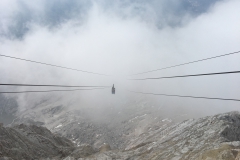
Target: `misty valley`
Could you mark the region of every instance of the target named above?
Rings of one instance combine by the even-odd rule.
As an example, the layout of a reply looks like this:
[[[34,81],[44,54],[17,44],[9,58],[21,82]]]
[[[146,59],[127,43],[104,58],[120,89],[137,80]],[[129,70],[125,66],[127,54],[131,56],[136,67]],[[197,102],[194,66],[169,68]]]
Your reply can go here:
[[[240,46],[240,0],[234,0],[74,0],[0,0],[0,160],[240,160]]]

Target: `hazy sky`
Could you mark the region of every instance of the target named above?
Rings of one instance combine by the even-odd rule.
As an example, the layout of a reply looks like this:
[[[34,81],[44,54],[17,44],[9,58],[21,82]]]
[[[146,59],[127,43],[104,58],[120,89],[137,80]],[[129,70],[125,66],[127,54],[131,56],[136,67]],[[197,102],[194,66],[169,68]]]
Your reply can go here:
[[[26,0],[0,0],[0,54],[20,57],[38,61],[112,75],[108,77],[93,75],[18,61],[0,57],[0,65],[1,83],[23,83],[46,84],[87,85],[110,85],[115,84],[117,91],[115,103],[126,100],[130,93],[126,92],[125,89],[146,92],[231,98],[240,98],[240,74],[230,75],[173,79],[166,80],[128,81],[128,75],[204,58],[223,54],[240,50],[240,0],[234,0],[127,0],[119,0],[115,1],[107,0],[36,0],[32,1]],[[217,72],[240,70],[240,54],[171,69],[137,76],[139,78]],[[214,101],[159,97],[149,97],[161,105],[180,107],[192,107],[208,109],[214,112],[236,110],[240,103],[234,102],[228,102]],[[104,105],[109,104],[110,90],[85,93],[81,92],[67,93],[62,94],[67,100],[78,99],[77,105]],[[26,94],[17,96],[20,106],[24,109],[50,94]],[[13,88],[3,88],[0,90],[16,90]],[[18,91],[31,88],[17,88]]]

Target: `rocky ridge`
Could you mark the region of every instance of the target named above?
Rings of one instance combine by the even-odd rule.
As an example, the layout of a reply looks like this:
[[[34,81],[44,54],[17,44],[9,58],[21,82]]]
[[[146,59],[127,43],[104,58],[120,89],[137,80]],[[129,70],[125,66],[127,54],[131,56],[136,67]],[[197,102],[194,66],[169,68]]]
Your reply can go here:
[[[22,124],[12,127],[3,127],[3,125],[0,126],[0,157],[7,157],[11,159],[38,159],[53,158],[60,159],[70,154],[74,150],[74,146],[71,141],[67,139],[53,134],[46,128],[32,125],[26,125]]]
[[[126,146],[125,150],[119,151],[109,151],[102,153],[98,153],[91,156],[87,158],[83,158],[80,160],[107,159],[111,160],[114,159],[124,160],[136,159],[157,160],[161,159],[172,160],[240,160],[240,112],[231,112],[229,113],[221,114],[213,116],[206,117],[198,119],[192,119],[173,125],[169,127],[164,127],[141,134],[139,137],[129,141],[128,145]]]
[[[120,107],[107,106],[106,108],[97,108],[97,107],[85,109],[81,106],[74,110],[69,106],[65,106],[59,101],[45,101],[25,111],[18,114],[18,118],[15,119],[12,124],[20,124],[22,123],[27,124],[44,126],[52,132],[65,137],[69,139],[78,146],[85,143],[97,148],[101,146],[105,143],[109,144],[112,149],[124,149],[130,139],[133,139],[146,132],[157,129],[163,126],[169,126],[186,118],[186,114],[179,112],[175,114],[171,113],[167,113],[168,108],[166,108],[152,104],[144,99],[144,97],[140,97],[138,101],[123,102]],[[94,116],[95,113],[99,113],[103,113]]]
[[[87,144],[75,145],[70,141],[64,138],[51,133],[50,131],[43,127],[32,125],[17,125],[13,127],[6,127],[0,126],[0,157],[9,157],[13,159],[20,159],[44,159],[48,158],[52,159],[77,160],[140,160],[144,159],[155,160],[161,159],[172,160],[236,160],[240,159],[240,112],[228,112],[230,113],[219,114],[214,116],[210,116],[198,119],[192,119],[186,120],[180,123],[169,125],[159,125],[159,128],[154,128],[143,133],[128,141],[123,149],[113,149],[108,144],[104,144],[97,149],[93,146]]]

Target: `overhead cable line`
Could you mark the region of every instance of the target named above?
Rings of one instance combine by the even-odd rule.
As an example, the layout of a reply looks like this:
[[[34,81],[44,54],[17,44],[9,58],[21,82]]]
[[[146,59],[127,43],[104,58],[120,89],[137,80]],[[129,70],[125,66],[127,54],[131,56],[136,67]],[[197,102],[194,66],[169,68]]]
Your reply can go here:
[[[4,55],[0,54],[1,57],[3,57],[15,59],[29,62],[40,64],[54,67],[58,67],[59,68],[71,70],[80,72],[84,72],[86,73],[99,75],[104,76],[110,76],[110,75],[99,73],[93,72],[82,70],[71,68],[63,66],[59,66],[59,65],[52,64],[41,62],[36,61],[32,60],[26,59],[15,57]]]
[[[204,97],[192,96],[178,95],[163,94],[151,93],[138,92],[134,91],[130,91],[128,90],[129,92],[142,94],[151,95],[155,95],[166,96],[173,97],[188,98],[202,99],[217,100],[232,101],[240,101],[240,99],[236,99],[224,98],[208,97]]]
[[[136,79],[128,79],[131,80],[150,80],[159,79],[163,79],[178,78],[190,77],[205,76],[218,75],[229,74],[233,74],[240,73],[240,71],[232,71],[228,72],[223,72],[211,73],[199,74],[185,75],[174,76],[160,77],[150,78]]]
[[[72,91],[87,90],[97,90],[106,89],[106,87],[104,88],[99,88],[85,89],[79,89],[65,90],[52,90],[38,91],[19,91],[13,92],[15,91],[11,92],[7,92],[9,91],[4,92],[0,92],[1,93],[15,93],[13,94],[17,93],[15,94],[22,93],[34,93],[49,92],[57,92],[68,91]]]
[[[237,51],[235,52],[224,54],[217,56],[206,58],[198,60],[188,62],[184,63],[171,66],[166,67],[153,70],[143,72],[129,75],[130,76],[138,75],[148,73],[157,71],[162,70],[163,70],[176,67],[190,64],[199,62],[208,60],[217,58],[225,56],[234,55],[232,54],[240,53],[240,51]]]
[[[92,87],[112,87],[110,86],[76,86],[62,85],[44,85],[30,84],[10,84],[0,83],[0,86],[23,86],[38,87],[70,87],[68,88],[75,87],[80,88],[81,87],[85,88]]]

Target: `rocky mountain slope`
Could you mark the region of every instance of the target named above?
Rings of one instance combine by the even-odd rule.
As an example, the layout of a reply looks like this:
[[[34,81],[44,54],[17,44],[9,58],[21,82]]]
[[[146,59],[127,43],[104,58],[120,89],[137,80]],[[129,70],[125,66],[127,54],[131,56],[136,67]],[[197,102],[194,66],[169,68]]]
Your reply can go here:
[[[13,133],[22,138],[21,145],[25,146],[16,155],[32,157],[35,149],[42,145],[43,149],[50,147],[50,150],[40,152],[37,156],[44,157],[49,157],[57,159],[117,159],[170,159],[174,160],[195,159],[202,159],[206,160],[217,159],[239,159],[238,152],[240,148],[240,112],[232,112],[210,116],[198,119],[188,119],[191,116],[181,111],[169,112],[169,108],[163,108],[160,106],[156,106],[147,101],[142,97],[135,101],[123,102],[122,106],[118,107],[95,108],[84,108],[72,109],[64,105],[60,100],[43,101],[22,112],[15,113],[16,117],[8,128],[1,127],[1,132],[3,135],[0,139],[4,137],[8,137],[9,144],[5,144],[5,139],[3,139],[1,148],[9,145],[8,151],[14,150],[19,147],[18,142],[14,145],[15,136],[5,136]],[[46,143],[42,144],[39,140],[39,135],[48,139],[53,145]],[[70,141],[65,140],[63,144],[56,141],[55,136],[68,138]],[[58,148],[67,148],[66,152]],[[33,144],[30,150],[27,148]],[[51,131],[46,131],[46,127]],[[3,154],[1,156],[8,156]],[[7,153],[5,149],[4,153]],[[36,131],[43,130],[40,132]]]
[[[240,112],[231,112],[229,113],[221,114],[213,116],[201,118],[196,120],[192,119],[179,123],[169,127],[161,127],[157,129],[149,131],[140,135],[139,137],[128,141],[129,142],[125,149],[121,151],[116,150],[99,153],[92,155],[87,158],[82,158],[81,160],[105,159],[110,160],[115,159],[124,160],[137,159],[141,160],[144,159],[159,160],[159,159],[174,160],[236,160],[240,159]],[[74,159],[74,157],[69,157],[65,159]]]
[[[0,157],[7,157],[11,159],[40,159],[51,158],[56,157],[54,158],[60,159],[70,154],[74,150],[74,146],[71,141],[65,138],[52,134],[49,130],[45,128],[32,125],[29,126],[22,124],[10,128],[6,127],[0,126]]]
[[[74,110],[69,108],[68,106],[63,106],[61,102],[57,101],[52,102],[46,101],[23,112],[18,114],[18,118],[15,119],[12,124],[22,124],[20,123],[44,126],[53,132],[72,140],[72,142],[79,146],[84,143],[89,144],[95,148],[98,148],[105,143],[109,144],[112,149],[124,149],[130,139],[132,139],[149,130],[165,125],[170,125],[184,118],[184,114],[180,112],[175,115],[171,113],[171,117],[163,108],[152,105],[142,99],[138,101],[125,103],[119,108],[110,107],[97,109],[95,108],[79,108]]]
[[[6,156],[10,157],[14,155],[13,159],[18,159],[15,157],[20,157],[28,159],[39,157],[45,158],[71,160],[114,160],[140,160],[145,159],[158,160],[158,159],[175,160],[236,160],[240,159],[240,112],[228,112],[230,113],[219,114],[214,116],[210,116],[198,119],[192,119],[186,120],[180,123],[173,124],[156,124],[156,127],[152,128],[152,127],[138,135],[133,138],[132,136],[127,137],[128,141],[123,142],[124,146],[123,149],[115,149],[104,143],[98,148],[93,145],[89,145],[82,143],[74,144],[64,138],[52,134],[45,128],[32,125],[20,125],[10,128],[0,127],[0,134],[0,156]],[[80,137],[86,139],[92,137]],[[81,130],[78,130],[79,134],[81,134]]]

